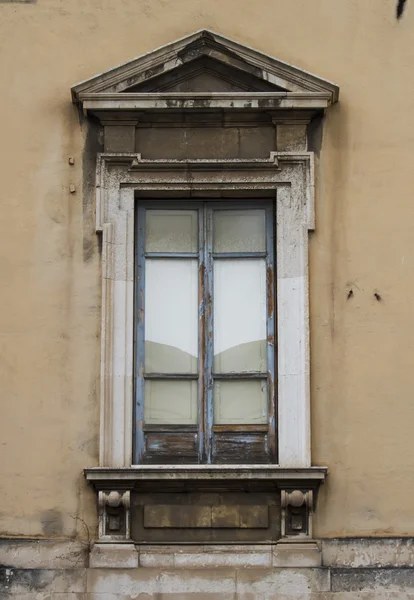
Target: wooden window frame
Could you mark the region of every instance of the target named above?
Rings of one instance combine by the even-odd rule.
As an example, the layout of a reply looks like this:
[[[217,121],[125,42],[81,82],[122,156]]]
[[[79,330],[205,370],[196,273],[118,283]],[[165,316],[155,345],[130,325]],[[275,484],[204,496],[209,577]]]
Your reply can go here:
[[[209,199],[194,201],[169,201],[139,200],[136,207],[135,284],[135,337],[134,388],[135,401],[134,464],[157,463],[179,464],[191,463],[206,464],[217,463],[277,463],[277,432],[275,378],[276,367],[275,362],[275,237],[274,200],[257,200],[235,199],[226,202]],[[198,375],[180,374],[145,373],[145,258],[198,259],[199,301],[198,347],[199,351]],[[213,263],[215,258],[234,259],[265,258],[266,270],[266,340],[267,370],[261,373],[245,373],[215,374],[213,366],[213,300],[214,296]],[[267,380],[267,423],[262,425],[214,425],[214,380]],[[198,382],[198,425],[145,424],[144,416],[145,400],[145,380],[194,380]],[[198,253],[149,253],[145,251],[146,227],[146,210],[159,208],[198,210]],[[215,210],[265,209],[266,252],[247,252],[213,253],[213,215]],[[226,450],[219,452],[216,447],[224,435],[226,440]],[[152,452],[145,443],[149,435],[155,441]],[[193,454],[184,451],[195,441]],[[183,440],[183,447],[177,444],[178,436]]]

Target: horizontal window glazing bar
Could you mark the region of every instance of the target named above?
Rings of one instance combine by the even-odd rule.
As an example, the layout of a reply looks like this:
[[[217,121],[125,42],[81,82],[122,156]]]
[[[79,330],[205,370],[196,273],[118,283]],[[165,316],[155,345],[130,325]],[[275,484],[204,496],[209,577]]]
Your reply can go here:
[[[148,252],[144,254],[145,259],[146,258],[157,259],[157,258],[161,259],[170,258],[180,259],[181,258],[185,259],[192,258],[198,258],[199,254],[197,253],[181,253],[153,252]]]
[[[191,374],[192,373],[184,374],[178,374],[156,373],[146,373],[143,375],[144,379],[170,380],[197,380],[199,376],[197,373]]]
[[[213,374],[213,378],[217,380],[230,380],[251,379],[257,379],[262,380],[268,378],[268,373],[253,372],[249,373],[244,372],[242,373],[225,373]]]
[[[269,427],[268,424],[262,424],[258,425],[252,424],[251,425],[247,424],[234,425],[230,424],[225,424],[221,425],[213,425],[213,433],[221,433],[228,432],[235,433],[239,432],[243,433],[248,432],[252,433],[256,432],[259,433],[263,433],[267,432]]]
[[[267,258],[267,252],[236,252],[234,253],[212,253],[212,257],[217,259],[246,258]]]
[[[178,424],[179,425],[171,424],[172,425],[164,424],[144,424],[142,429],[146,432],[168,433],[197,432],[198,430],[198,425]]]

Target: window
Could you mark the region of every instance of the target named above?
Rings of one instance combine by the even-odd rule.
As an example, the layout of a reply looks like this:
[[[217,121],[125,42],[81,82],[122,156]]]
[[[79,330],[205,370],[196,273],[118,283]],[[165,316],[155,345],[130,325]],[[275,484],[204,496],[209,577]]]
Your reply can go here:
[[[214,201],[198,202],[138,202],[136,227],[135,342],[135,463],[267,463],[276,461],[274,319],[274,207],[271,201],[233,201],[227,203]]]

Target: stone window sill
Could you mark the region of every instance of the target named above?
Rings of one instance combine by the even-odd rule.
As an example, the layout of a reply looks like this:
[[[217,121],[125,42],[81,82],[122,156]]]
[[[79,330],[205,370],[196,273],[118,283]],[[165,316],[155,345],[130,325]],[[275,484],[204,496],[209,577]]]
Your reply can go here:
[[[93,467],[84,469],[85,478],[98,490],[107,489],[112,487],[130,490],[144,482],[150,482],[162,485],[167,481],[181,482],[185,483],[202,481],[204,486],[208,481],[215,482],[267,482],[271,485],[282,488],[295,486],[300,488],[308,487],[317,488],[325,479],[328,471],[327,467],[317,466],[306,468],[286,468],[275,465],[138,465],[127,468]]]

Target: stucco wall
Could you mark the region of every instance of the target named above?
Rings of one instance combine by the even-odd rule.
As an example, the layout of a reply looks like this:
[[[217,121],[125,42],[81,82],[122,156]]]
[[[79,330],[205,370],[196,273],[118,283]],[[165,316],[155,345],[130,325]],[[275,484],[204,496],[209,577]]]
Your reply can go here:
[[[3,484],[0,523],[1,536],[87,537],[87,528],[95,529],[95,497],[83,482],[82,467],[97,464],[100,290],[99,283],[100,258],[88,188],[93,182],[85,148],[87,128],[70,99],[70,85],[200,28],[209,28],[341,85],[340,103],[331,108],[325,120],[322,146],[319,151],[316,230],[310,240],[311,276],[312,409],[313,463],[328,465],[331,473],[320,494],[315,532],[317,536],[372,535],[414,535],[412,429],[414,418],[412,391],[414,281],[411,276],[414,257],[412,226],[414,215],[411,145],[414,138],[414,77],[414,6],[409,6],[402,22],[395,21],[393,0],[269,0],[146,0],[38,0],[36,4],[0,3],[0,77],[2,84],[0,253],[2,281],[0,323],[2,408],[0,422],[0,474]]]

